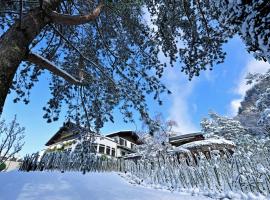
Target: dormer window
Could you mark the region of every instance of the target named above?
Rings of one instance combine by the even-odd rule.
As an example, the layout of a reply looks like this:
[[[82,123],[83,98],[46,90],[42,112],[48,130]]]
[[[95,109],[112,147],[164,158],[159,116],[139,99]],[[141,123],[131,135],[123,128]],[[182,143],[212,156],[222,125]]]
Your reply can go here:
[[[119,144],[123,146],[124,146],[126,141],[124,139],[120,138]]]

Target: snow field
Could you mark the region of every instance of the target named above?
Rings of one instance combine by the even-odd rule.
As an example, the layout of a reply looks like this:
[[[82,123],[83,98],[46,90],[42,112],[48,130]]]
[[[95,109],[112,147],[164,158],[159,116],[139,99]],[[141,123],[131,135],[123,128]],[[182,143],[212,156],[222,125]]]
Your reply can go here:
[[[158,190],[130,184],[122,178],[116,173],[87,173],[84,175],[79,172],[68,172],[64,173],[56,172],[28,172],[30,173],[15,171],[0,174],[0,200],[108,200],[175,200],[206,200],[211,198],[201,196],[197,196],[186,193],[172,192],[165,190]]]

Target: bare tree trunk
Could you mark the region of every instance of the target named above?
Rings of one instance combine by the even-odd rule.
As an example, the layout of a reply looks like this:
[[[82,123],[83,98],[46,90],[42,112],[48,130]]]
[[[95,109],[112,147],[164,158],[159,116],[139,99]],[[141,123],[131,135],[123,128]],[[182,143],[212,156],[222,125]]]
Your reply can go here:
[[[25,15],[22,19],[22,24],[19,20],[12,25],[7,31],[7,32],[2,35],[0,39],[0,116],[2,113],[4,104],[10,88],[12,84],[13,79],[16,72],[20,63],[26,58],[28,52],[28,48],[33,39],[40,33],[44,26],[48,24],[49,20],[44,13],[40,8],[36,8]]]

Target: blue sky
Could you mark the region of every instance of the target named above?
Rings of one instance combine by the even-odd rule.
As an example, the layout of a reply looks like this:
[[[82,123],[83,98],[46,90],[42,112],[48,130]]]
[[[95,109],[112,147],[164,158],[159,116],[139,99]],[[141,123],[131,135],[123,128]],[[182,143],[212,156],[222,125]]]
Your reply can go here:
[[[174,68],[169,67],[166,69],[162,80],[174,94],[163,97],[164,105],[160,106],[149,97],[148,101],[151,116],[157,113],[162,113],[165,119],[170,119],[174,120],[178,123],[178,127],[174,127],[176,132],[186,133],[200,130],[200,122],[203,117],[207,117],[208,112],[212,110],[222,115],[233,116],[235,115],[240,102],[248,88],[245,84],[244,78],[247,72],[263,72],[270,68],[269,64],[257,61],[246,51],[242,41],[238,38],[234,38],[227,43],[224,48],[227,53],[226,61],[222,64],[215,66],[213,70],[202,72],[199,77],[189,81],[187,76],[180,72],[180,67],[176,65]],[[31,96],[31,102],[27,105],[20,103],[14,104],[12,101],[13,94],[10,94],[7,99],[2,117],[10,121],[16,113],[17,121],[26,128],[25,145],[20,155],[37,151],[43,148],[48,139],[57,131],[64,121],[64,111],[59,121],[48,124],[42,117],[43,113],[42,108],[46,103],[50,95],[48,88],[48,80],[50,76],[46,73],[41,78],[32,91]],[[135,124],[125,124],[120,113],[115,111],[114,115],[115,119],[115,124],[107,123],[101,132],[105,134],[115,131],[131,129],[132,130],[140,130],[142,124],[137,119]]]

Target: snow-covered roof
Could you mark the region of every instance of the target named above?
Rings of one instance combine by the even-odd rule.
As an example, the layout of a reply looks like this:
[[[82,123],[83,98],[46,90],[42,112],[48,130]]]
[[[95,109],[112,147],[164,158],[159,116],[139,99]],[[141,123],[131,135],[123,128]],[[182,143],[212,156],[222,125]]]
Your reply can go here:
[[[122,130],[114,132],[113,132],[106,135],[106,137],[110,137],[123,134],[133,134],[131,135],[136,134],[137,135],[134,131],[130,130]]]
[[[173,140],[177,140],[186,138],[198,136],[203,134],[200,132],[195,132],[197,133],[192,133],[180,135],[170,137],[169,139],[170,141]]]
[[[235,146],[235,144],[231,141],[224,139],[205,139],[207,140],[196,141],[182,145],[181,147],[184,148],[188,148],[196,146],[208,145],[219,144],[225,144]]]
[[[225,147],[226,148],[230,148],[230,149],[235,147],[235,146],[234,142],[224,139],[205,139],[207,140],[196,141],[188,143],[185,144],[175,148],[175,151],[182,151],[185,149],[191,150],[198,149],[206,150],[210,148],[210,149],[214,150],[215,149],[220,149]]]
[[[107,133],[106,137],[113,137],[117,136],[122,137],[136,144],[140,144],[139,139],[139,137],[136,132],[130,130],[126,131],[122,130],[123,131],[112,132],[114,133],[108,134]]]
[[[170,137],[169,140],[170,144],[174,145],[175,146],[180,146],[187,143],[194,142],[192,141],[204,140],[204,137],[202,133],[201,132],[197,132],[195,133],[191,133],[183,135],[179,135]]]
[[[63,124],[63,125],[49,140],[45,145],[45,146],[49,146],[53,144],[55,144],[61,141],[73,139],[79,137],[80,134],[79,134],[83,128],[75,123],[70,121],[68,121]]]

